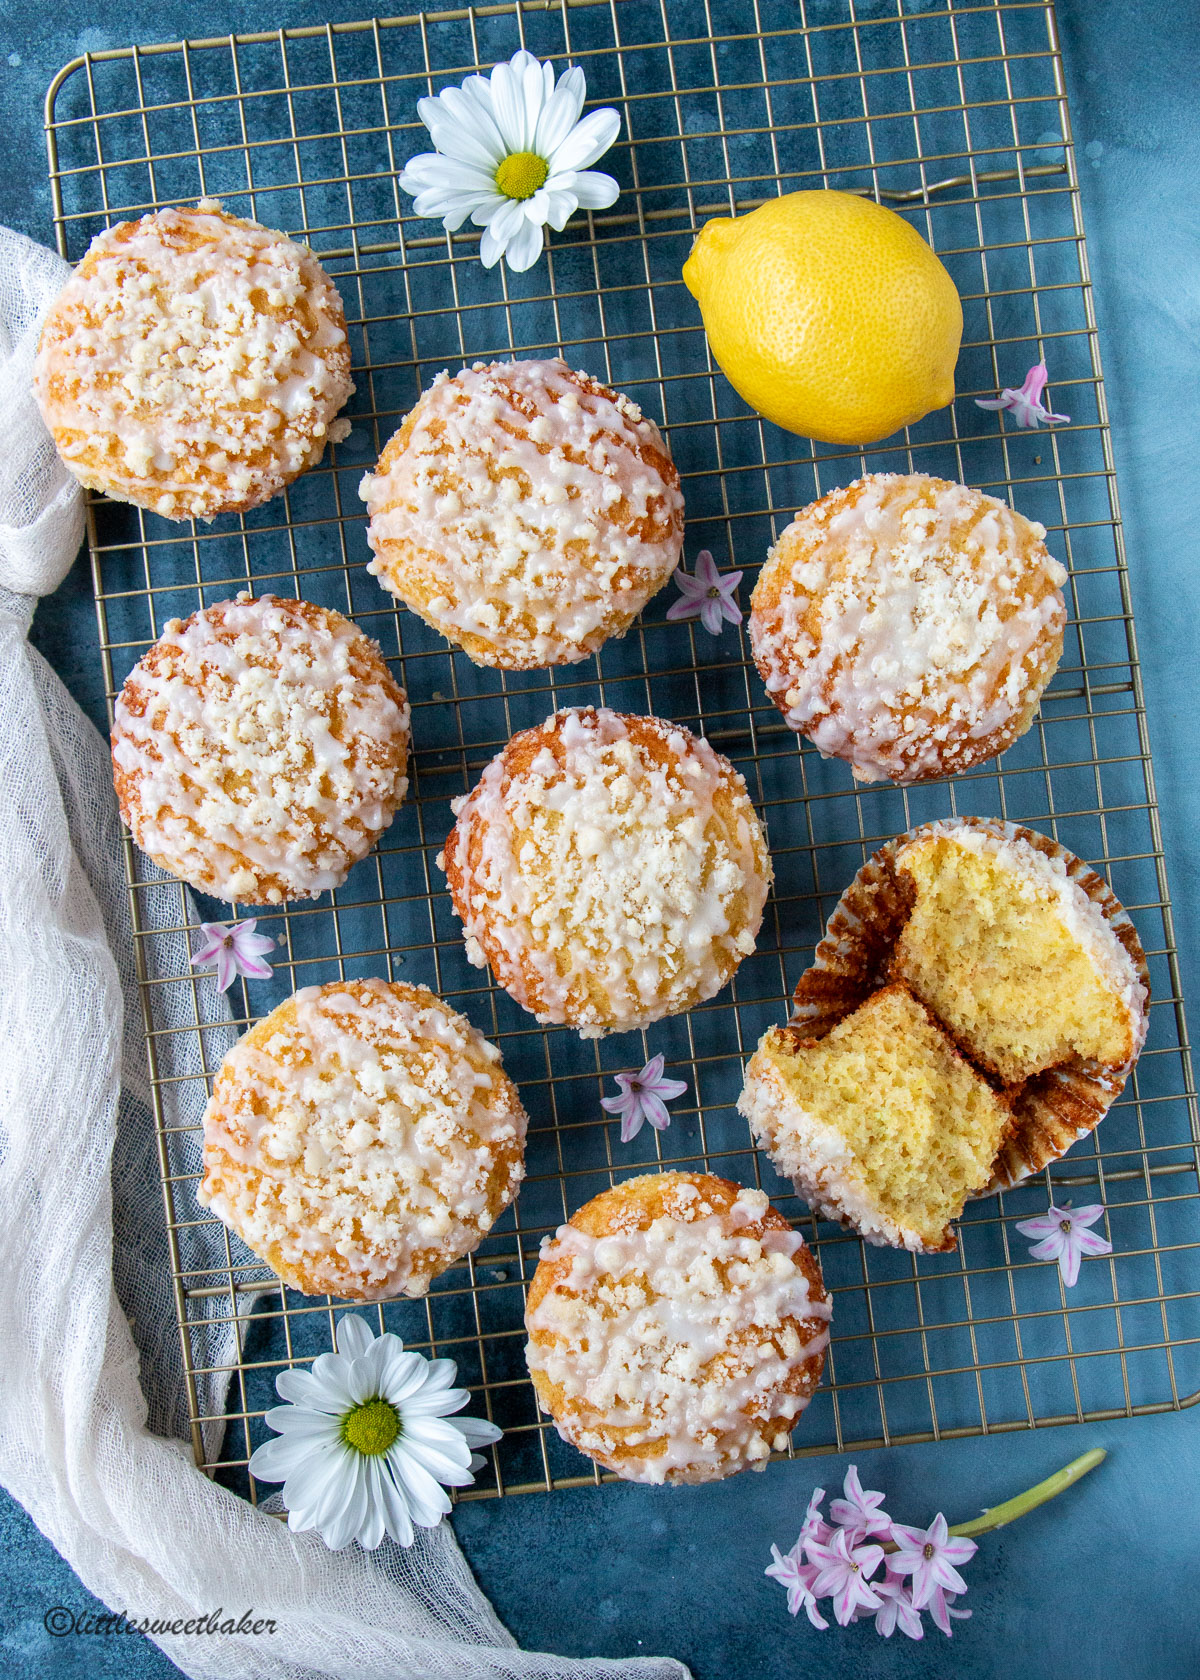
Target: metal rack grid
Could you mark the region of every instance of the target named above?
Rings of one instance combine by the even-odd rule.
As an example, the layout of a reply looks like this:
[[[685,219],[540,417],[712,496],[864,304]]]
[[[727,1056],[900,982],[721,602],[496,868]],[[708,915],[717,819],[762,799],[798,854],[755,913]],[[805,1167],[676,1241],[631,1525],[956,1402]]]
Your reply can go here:
[[[1200,1389],[1196,1116],[1054,8],[1040,0],[751,0],[532,0],[451,12],[91,54],[63,68],[46,96],[50,169],[60,250],[74,260],[110,221],[205,194],[309,241],[336,280],[348,309],[358,381],[351,436],[265,509],[192,529],[91,497],[88,527],[108,699],[167,620],[251,585],[338,605],[381,642],[413,703],[412,792],[382,844],[328,900],[264,915],[282,943],[274,983],[238,984],[232,1027],[239,1030],[299,985],[374,973],[430,983],[500,1044],[531,1115],[527,1181],[514,1211],[424,1299],[366,1310],[415,1347],[449,1356],[507,1435],[469,1498],[601,1480],[538,1416],[523,1367],[522,1298],[541,1236],[611,1181],[656,1164],[698,1166],[764,1186],[815,1243],[835,1302],[827,1379],[796,1435],[797,1455],[1159,1411],[1189,1404]],[[628,636],[582,666],[515,676],[473,668],[371,580],[357,481],[424,385],[447,363],[561,350],[663,419],[688,497],[687,563],[704,546],[749,576],[797,507],[865,470],[927,470],[993,490],[1042,523],[1070,571],[1067,649],[1033,730],[996,765],[917,789],[863,788],[786,731],[747,660],[745,633],[666,624],[667,590]],[[1137,922],[1155,985],[1149,1042],[1124,1096],[1096,1135],[1032,1184],[968,1207],[957,1253],[925,1258],[872,1248],[809,1215],[756,1152],[735,1109],[743,1058],[785,1005],[843,885],[876,844],[919,821],[958,811],[1016,818],[1051,834],[1105,871]],[[561,705],[591,701],[662,714],[703,730],[742,770],[768,831],[778,877],[757,952],[710,1005],[641,1033],[585,1044],[566,1029],[542,1029],[468,965],[433,861],[451,824],[450,805],[511,733]],[[955,275],[967,318],[956,403],[882,445],[858,452],[816,446],[763,424],[716,373],[679,271],[695,231],[710,214],[742,212],[776,193],[819,184],[872,194],[904,210]],[[196,1250],[213,1228],[194,1199],[196,1102],[181,1120],[180,1095],[204,1096],[221,1047],[200,982],[175,954],[198,909],[127,848],[171,1258],[198,1463],[257,1498],[245,1468],[280,1368],[329,1347],[334,1305],[286,1292],[234,1238]],[[611,213],[579,216],[528,275],[481,270],[473,229],[450,237],[413,217],[394,175],[425,142],[415,101],[518,46],[586,68],[590,103],[616,105],[624,127],[608,162],[623,190]],[[1113,1257],[1089,1263],[1071,1294],[1013,1238],[1013,1219],[1041,1210],[1054,1193],[1106,1202]],[[669,1130],[623,1146],[597,1103],[612,1077],[659,1050],[690,1085]],[[1045,355],[1068,427],[1022,434],[973,405]]]

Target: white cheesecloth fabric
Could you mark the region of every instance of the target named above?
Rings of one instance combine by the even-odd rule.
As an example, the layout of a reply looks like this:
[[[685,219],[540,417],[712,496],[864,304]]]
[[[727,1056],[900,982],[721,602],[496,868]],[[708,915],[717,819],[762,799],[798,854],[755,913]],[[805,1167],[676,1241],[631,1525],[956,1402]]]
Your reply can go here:
[[[0,938],[0,1382],[0,1478],[97,1597],[132,1620],[202,1617],[218,1609],[276,1620],[278,1634],[157,1637],[157,1643],[188,1676],[274,1680],[437,1680],[496,1676],[538,1680],[687,1680],[687,1669],[671,1659],[573,1660],[519,1651],[476,1586],[448,1524],[419,1534],[414,1547],[331,1553],[315,1534],[296,1534],[199,1473],[186,1440],[182,1365],[169,1280],[163,1207],[118,821],[106,745],[26,638],[36,598],[62,581],[83,531],[80,494],[58,461],[29,391],[37,322],[70,271],[59,258],[13,232],[0,232]],[[188,996],[187,1031],[168,1036],[160,1075],[195,1072],[199,1050]],[[145,942],[149,970],[181,974],[188,961],[182,934],[161,932]],[[200,1226],[184,1264],[219,1265],[224,1244],[213,1226]],[[203,1082],[182,1079],[172,1122],[197,1123]],[[203,1364],[229,1363],[234,1347],[231,1328],[214,1323]],[[175,988],[162,986],[158,1028],[185,1024]],[[212,1004],[210,1055],[233,1037],[223,1005]],[[182,1131],[174,1171],[195,1171],[199,1160],[194,1134]],[[225,1387],[215,1379],[199,1396],[204,1411],[221,1413]]]

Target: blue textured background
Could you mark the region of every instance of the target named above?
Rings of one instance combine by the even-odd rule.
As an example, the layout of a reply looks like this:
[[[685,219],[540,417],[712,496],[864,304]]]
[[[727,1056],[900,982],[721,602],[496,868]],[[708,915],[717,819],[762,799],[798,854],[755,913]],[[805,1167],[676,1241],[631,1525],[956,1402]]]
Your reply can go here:
[[[984,1543],[971,1569],[973,1620],[958,1625],[953,1647],[933,1633],[922,1647],[880,1641],[869,1626],[821,1635],[786,1616],[781,1591],[760,1574],[771,1539],[790,1545],[813,1481],[836,1486],[845,1460],[809,1459],[708,1489],[680,1491],[611,1487],[460,1506],[454,1525],[480,1580],[515,1635],[526,1645],[580,1653],[670,1652],[689,1662],[699,1680],[773,1680],[818,1665],[829,1676],[1054,1673],[1072,1679],[1200,1674],[1195,1608],[1200,1580],[1200,1465],[1194,1415],[1167,1417],[860,1455],[864,1482],[888,1489],[891,1510],[914,1522],[943,1507],[953,1520],[1002,1499],[1095,1443],[1110,1448],[1108,1463],[1065,1499]],[[1187,0],[1147,10],[1115,0],[1061,0],[1059,16],[1076,139],[1165,837],[1187,996],[1198,998],[1194,934],[1200,901],[1193,847],[1200,797],[1190,763],[1200,686],[1194,650],[1200,580],[1191,489],[1200,431],[1195,414],[1200,357],[1195,171],[1200,12]],[[126,3],[117,22],[95,4],[72,7],[72,20],[28,0],[9,0],[0,13],[0,117],[7,138],[2,219],[40,239],[52,239],[41,127],[42,92],[58,65],[85,49],[363,15],[353,4],[282,3],[271,16],[255,4]],[[142,1640],[49,1640],[40,1619],[53,1602],[83,1609],[89,1596],[20,1510],[4,1500],[0,1650],[16,1675],[156,1675],[176,1671]],[[89,582],[82,565],[39,611],[33,637],[98,721],[102,710]]]

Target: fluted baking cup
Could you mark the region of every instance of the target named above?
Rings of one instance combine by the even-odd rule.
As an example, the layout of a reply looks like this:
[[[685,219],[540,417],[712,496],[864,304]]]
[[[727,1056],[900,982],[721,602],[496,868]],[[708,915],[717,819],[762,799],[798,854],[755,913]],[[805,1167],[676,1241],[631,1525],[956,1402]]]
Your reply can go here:
[[[915,888],[896,868],[899,850],[919,838],[965,825],[1004,840],[1022,840],[1048,857],[1060,860],[1069,876],[1100,911],[1132,961],[1149,1003],[1150,987],[1145,954],[1130,917],[1105,880],[1086,863],[1048,837],[1024,827],[994,819],[966,817],[920,825],[886,844],[867,861],[845,890],[831,915],[811,966],[796,985],[789,1025],[810,1039],[820,1039],[891,978],[888,967],[897,941],[912,908]],[[1145,1036],[1146,1005],[1130,1059],[1118,1068],[1079,1058],[1004,1089],[1013,1106],[1015,1125],[997,1156],[991,1180],[981,1196],[1008,1188],[1060,1158],[1097,1125],[1121,1091]]]

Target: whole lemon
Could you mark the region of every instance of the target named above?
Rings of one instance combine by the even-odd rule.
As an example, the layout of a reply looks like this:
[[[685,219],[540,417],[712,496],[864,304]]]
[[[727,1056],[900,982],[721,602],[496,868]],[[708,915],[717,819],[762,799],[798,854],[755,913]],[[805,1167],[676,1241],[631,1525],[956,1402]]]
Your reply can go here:
[[[832,444],[863,444],[878,441],[954,399],[954,369],[962,333],[962,308],[953,280],[931,248],[901,216],[869,199],[829,189],[782,195],[738,219],[718,218],[705,223],[683,268],[683,280],[699,304],[712,353],[735,390],[758,412],[787,430]]]

